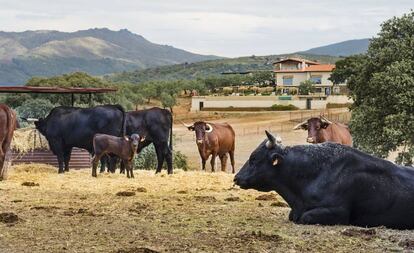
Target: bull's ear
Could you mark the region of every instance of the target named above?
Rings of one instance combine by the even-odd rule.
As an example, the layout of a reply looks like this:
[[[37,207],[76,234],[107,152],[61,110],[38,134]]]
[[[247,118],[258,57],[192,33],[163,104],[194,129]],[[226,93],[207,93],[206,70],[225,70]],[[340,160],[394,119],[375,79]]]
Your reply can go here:
[[[195,130],[194,126],[186,127],[189,129],[187,130],[194,131]]]
[[[277,153],[273,154],[272,154],[271,158],[272,162],[272,165],[275,166],[279,165],[283,163],[283,156]]]
[[[331,124],[327,122],[326,122],[322,122],[321,127],[321,128],[325,129]]]

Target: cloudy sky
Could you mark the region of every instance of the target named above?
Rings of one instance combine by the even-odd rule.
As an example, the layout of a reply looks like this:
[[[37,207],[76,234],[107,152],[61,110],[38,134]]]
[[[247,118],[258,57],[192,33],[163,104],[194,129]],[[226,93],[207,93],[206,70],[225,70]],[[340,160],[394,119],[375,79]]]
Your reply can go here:
[[[102,27],[118,30],[125,28],[144,37],[153,42],[170,45],[197,53],[227,56],[260,55],[286,53],[298,51],[345,40],[372,37],[379,31],[379,26],[384,20],[410,11],[414,6],[413,0],[298,0],[291,1],[267,0],[147,0],[87,0],[0,0],[0,29],[6,31],[18,31],[51,29],[68,32],[83,29]]]

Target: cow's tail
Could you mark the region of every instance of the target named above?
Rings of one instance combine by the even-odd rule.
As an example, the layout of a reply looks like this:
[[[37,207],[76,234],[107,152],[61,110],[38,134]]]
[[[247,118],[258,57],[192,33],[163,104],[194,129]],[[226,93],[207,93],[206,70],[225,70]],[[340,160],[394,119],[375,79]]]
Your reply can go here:
[[[121,111],[123,116],[122,117],[121,135],[120,137],[122,137],[126,135],[126,113],[124,109],[121,105],[116,105],[117,108]]]
[[[17,119],[16,114],[13,110],[6,106],[4,107],[7,114],[7,138],[10,143],[11,142],[12,136],[13,138],[13,133],[16,128],[18,123]],[[6,152],[7,150],[3,151]],[[9,142],[9,146],[10,144]]]
[[[173,116],[172,112],[169,112],[170,120],[170,134],[169,147],[172,152],[173,149]]]

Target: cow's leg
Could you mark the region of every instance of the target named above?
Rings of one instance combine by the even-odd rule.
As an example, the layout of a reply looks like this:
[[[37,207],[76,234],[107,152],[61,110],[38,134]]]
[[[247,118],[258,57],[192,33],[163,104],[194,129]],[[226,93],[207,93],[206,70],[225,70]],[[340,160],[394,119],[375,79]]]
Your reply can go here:
[[[156,151],[157,157],[157,166],[156,173],[160,173],[163,165],[164,163],[165,155],[164,148],[168,148],[168,144],[166,143],[155,143],[154,141],[154,146]]]
[[[107,156],[103,156],[100,160],[100,165],[101,163],[100,169],[100,173],[104,173],[107,165]]]
[[[0,171],[1,173],[4,165],[4,164],[6,153],[8,151],[4,150],[2,149],[4,148],[0,147]]]
[[[118,157],[116,156],[110,156],[108,160],[109,160],[108,171],[108,172],[113,173],[115,173],[117,164],[118,162]]]
[[[96,154],[96,152],[94,158],[93,156],[92,165],[92,175],[93,177],[97,177],[97,167],[102,155]]]
[[[123,160],[121,160],[120,169],[120,174],[125,174],[125,164]]]
[[[213,152],[212,155],[210,163],[211,165],[211,172],[215,172],[215,163],[217,154]]]
[[[49,143],[50,148],[57,157],[58,163],[58,168],[59,166],[58,172],[59,174],[64,173],[64,153],[62,141],[58,139],[52,139],[54,140],[50,140]]]
[[[235,164],[234,155],[234,151],[229,151],[230,159],[232,168],[232,172],[234,175],[235,171]]]
[[[165,152],[166,150],[165,157],[167,164],[167,170],[168,174],[173,174],[173,157],[171,149],[167,146],[166,147]]]
[[[206,167],[205,169],[206,163],[207,160],[203,158],[201,158],[202,160],[202,170],[205,171]]]
[[[71,157],[72,149],[73,148],[68,148],[70,149],[66,149],[64,153],[64,162],[65,172],[69,172],[69,162]]]
[[[126,168],[126,172],[127,178],[130,178],[130,169],[128,161],[124,160],[124,163]]]
[[[220,157],[221,165],[221,171],[224,172],[226,171],[226,167],[228,156],[227,158],[227,154],[224,154],[219,156]]]
[[[128,162],[128,166],[130,171],[130,174],[131,178],[134,178],[133,170],[132,161],[130,162]]]
[[[345,225],[349,224],[349,212],[346,208],[342,207],[322,207],[305,211],[299,219],[297,223],[302,224],[311,224],[332,225]]]

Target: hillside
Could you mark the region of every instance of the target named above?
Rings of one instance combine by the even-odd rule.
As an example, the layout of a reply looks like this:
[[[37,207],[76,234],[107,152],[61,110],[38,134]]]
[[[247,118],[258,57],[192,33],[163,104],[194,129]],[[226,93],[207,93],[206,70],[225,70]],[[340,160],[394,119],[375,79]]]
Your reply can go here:
[[[299,57],[317,61],[324,63],[334,63],[341,58],[332,56],[325,56],[305,54],[287,54],[283,55],[255,56],[234,58],[230,59],[222,59],[212,60],[187,64],[181,64],[138,70],[127,72],[127,71],[106,76],[106,79],[116,82],[126,82],[139,83],[154,80],[166,80],[189,79],[203,78],[204,77],[219,75],[225,72],[239,72],[263,70],[271,70],[273,62],[285,57]]]
[[[369,44],[369,39],[360,39],[356,40],[350,40],[337,43],[319,47],[313,48],[306,51],[300,52],[301,53],[321,55],[342,56],[347,56],[357,54],[364,53],[367,51]]]
[[[188,62],[189,63],[213,59],[217,59],[219,57],[194,54],[171,46],[154,44],[143,37],[126,30],[112,31],[105,28],[84,30],[71,33],[53,31],[0,32],[0,85],[24,84],[32,76],[53,76],[75,71],[83,71],[93,75],[102,75],[116,72],[154,67]]]

